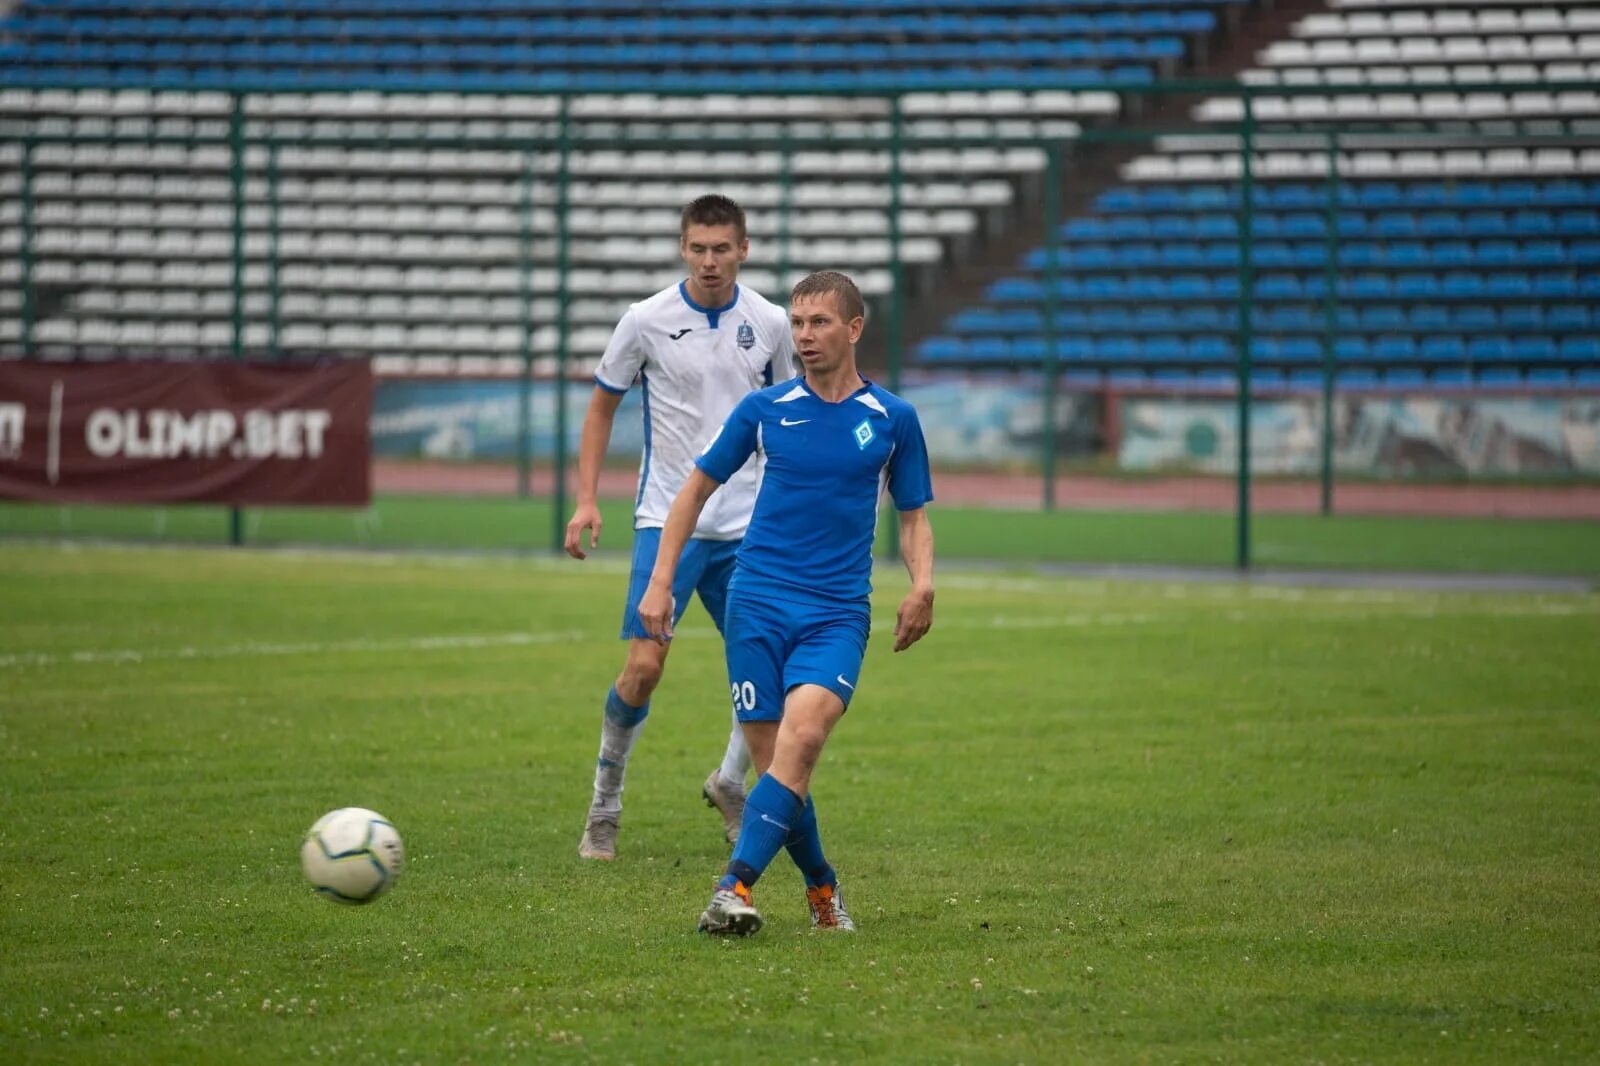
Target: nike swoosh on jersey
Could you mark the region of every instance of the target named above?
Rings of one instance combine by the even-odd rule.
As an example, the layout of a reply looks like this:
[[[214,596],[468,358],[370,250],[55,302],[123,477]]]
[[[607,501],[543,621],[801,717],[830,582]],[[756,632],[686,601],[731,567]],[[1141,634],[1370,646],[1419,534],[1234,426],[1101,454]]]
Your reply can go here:
[[[791,827],[780,822],[770,817],[765,812],[760,815],[761,820],[778,827],[786,832],[791,831]]]
[[[854,690],[854,685],[849,682],[843,675],[836,675],[836,680],[843,685],[852,691]]]
[[[808,423],[811,419],[799,420],[789,420],[786,418],[780,418],[780,425],[785,427],[796,426]]]

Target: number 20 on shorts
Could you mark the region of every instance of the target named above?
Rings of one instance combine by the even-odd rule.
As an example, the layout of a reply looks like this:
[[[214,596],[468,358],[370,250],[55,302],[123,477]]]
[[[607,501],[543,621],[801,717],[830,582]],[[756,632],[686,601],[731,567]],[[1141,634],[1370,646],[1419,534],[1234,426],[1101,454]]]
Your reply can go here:
[[[743,682],[733,682],[730,687],[734,711],[754,711],[756,707],[756,691],[752,682],[747,680]]]

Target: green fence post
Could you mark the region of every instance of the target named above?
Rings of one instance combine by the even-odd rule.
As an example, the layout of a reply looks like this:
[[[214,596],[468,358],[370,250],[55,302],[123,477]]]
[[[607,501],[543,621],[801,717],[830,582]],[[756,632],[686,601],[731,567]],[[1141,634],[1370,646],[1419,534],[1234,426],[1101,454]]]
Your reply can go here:
[[[28,138],[23,140],[21,157],[20,220],[19,278],[21,297],[20,345],[23,356],[32,356],[36,305],[33,281],[33,228],[34,206],[33,185],[34,171],[33,162],[34,140]]]
[[[781,157],[779,178],[780,194],[778,225],[778,253],[773,297],[781,300],[787,308],[787,278],[790,272],[792,255],[791,242],[793,179],[793,163],[789,127],[785,126],[783,147]]]
[[[891,292],[886,338],[888,390],[897,394],[900,390],[903,355],[904,276],[901,235],[901,208],[903,197],[903,178],[902,155],[904,134],[901,96],[897,93],[891,97],[891,119],[888,228],[890,251]],[[887,558],[899,558],[898,536],[899,530],[898,513],[891,504],[887,509]]]
[[[1045,293],[1043,307],[1043,325],[1045,349],[1044,375],[1045,379],[1042,444],[1043,506],[1046,511],[1054,511],[1056,504],[1057,401],[1059,380],[1059,365],[1056,340],[1061,214],[1060,195],[1061,165],[1059,144],[1048,145],[1044,196],[1045,264]]]
[[[1238,421],[1236,547],[1236,567],[1247,570],[1251,564],[1250,520],[1250,446],[1253,267],[1251,252],[1253,213],[1253,181],[1254,116],[1250,88],[1241,86],[1242,116],[1240,131],[1240,205],[1238,246],[1237,355]]]
[[[557,306],[558,322],[557,360],[555,380],[555,413],[554,482],[552,516],[552,550],[560,552],[564,546],[567,503],[566,481],[568,416],[565,389],[569,356],[570,319],[569,306],[570,231],[568,224],[571,159],[570,97],[562,96],[560,111],[560,137],[557,194]]]
[[[275,140],[268,148],[267,167],[269,222],[268,275],[269,317],[269,348],[275,359],[282,359],[280,339],[281,319],[281,298],[282,290],[280,268],[281,205],[280,198],[279,147]]]
[[[232,203],[231,355],[234,360],[242,359],[244,348],[244,295],[245,191],[244,98],[240,93],[232,94],[229,130]],[[242,545],[244,537],[242,509],[235,506],[230,508],[229,523],[229,543],[234,546]]]
[[[517,497],[527,499],[531,493],[531,465],[533,341],[533,195],[534,153],[530,147],[523,152],[521,180],[519,190],[519,238],[518,253],[519,281],[520,369],[517,426]]]
[[[1328,166],[1327,171],[1327,195],[1325,209],[1325,263],[1323,309],[1323,367],[1321,394],[1320,473],[1320,514],[1325,517],[1332,515],[1333,479],[1333,436],[1332,419],[1335,382],[1335,347],[1338,319],[1337,289],[1339,278],[1338,254],[1340,243],[1338,230],[1339,198],[1338,132],[1330,130],[1327,137]]]

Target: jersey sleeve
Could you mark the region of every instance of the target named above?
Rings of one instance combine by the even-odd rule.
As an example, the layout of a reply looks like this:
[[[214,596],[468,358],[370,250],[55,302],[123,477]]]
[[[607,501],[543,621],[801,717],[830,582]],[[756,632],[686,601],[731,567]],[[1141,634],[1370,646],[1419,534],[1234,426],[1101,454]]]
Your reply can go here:
[[[757,448],[760,405],[757,392],[746,395],[737,405],[695,461],[697,467],[717,482],[724,483],[745,464]]]
[[[641,343],[634,310],[630,307],[619,321],[594,374],[595,383],[609,392],[617,394],[625,393],[637,379],[645,361],[645,353]]]
[[[931,476],[925,439],[915,409],[908,404],[898,412],[895,421],[895,446],[889,461],[888,489],[898,511],[910,511],[922,507],[933,500]]]

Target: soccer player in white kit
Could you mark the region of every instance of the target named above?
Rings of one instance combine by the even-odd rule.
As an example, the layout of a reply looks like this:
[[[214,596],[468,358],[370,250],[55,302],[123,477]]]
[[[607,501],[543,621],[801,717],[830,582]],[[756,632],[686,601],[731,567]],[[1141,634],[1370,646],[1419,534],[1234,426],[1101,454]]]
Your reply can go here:
[[[585,530],[591,547],[598,545],[602,523],[596,500],[599,472],[621,398],[636,383],[643,392],[644,445],[634,515],[634,551],[621,635],[629,643],[624,667],[606,697],[593,794],[578,852],[584,858],[610,860],[615,857],[626,763],[650,708],[650,698],[661,678],[670,645],[650,639],[636,611],[652,571],[663,523],[698,454],[740,400],[750,391],[795,377],[794,346],[786,311],[736,281],[740,265],[749,255],[743,210],[728,197],[707,194],[687,204],[681,215],[680,252],[689,270],[685,280],[633,305],[621,318],[594,375],[596,385],[581,431],[576,509],[566,529],[565,551],[582,560]],[[759,455],[740,468],[698,519],[673,585],[675,623],[696,591],[718,629],[722,630],[733,560],[750,518],[763,469]],[[723,814],[726,839],[736,841],[742,819],[750,757],[740,726],[734,719],[721,766],[703,784],[703,798]]]

